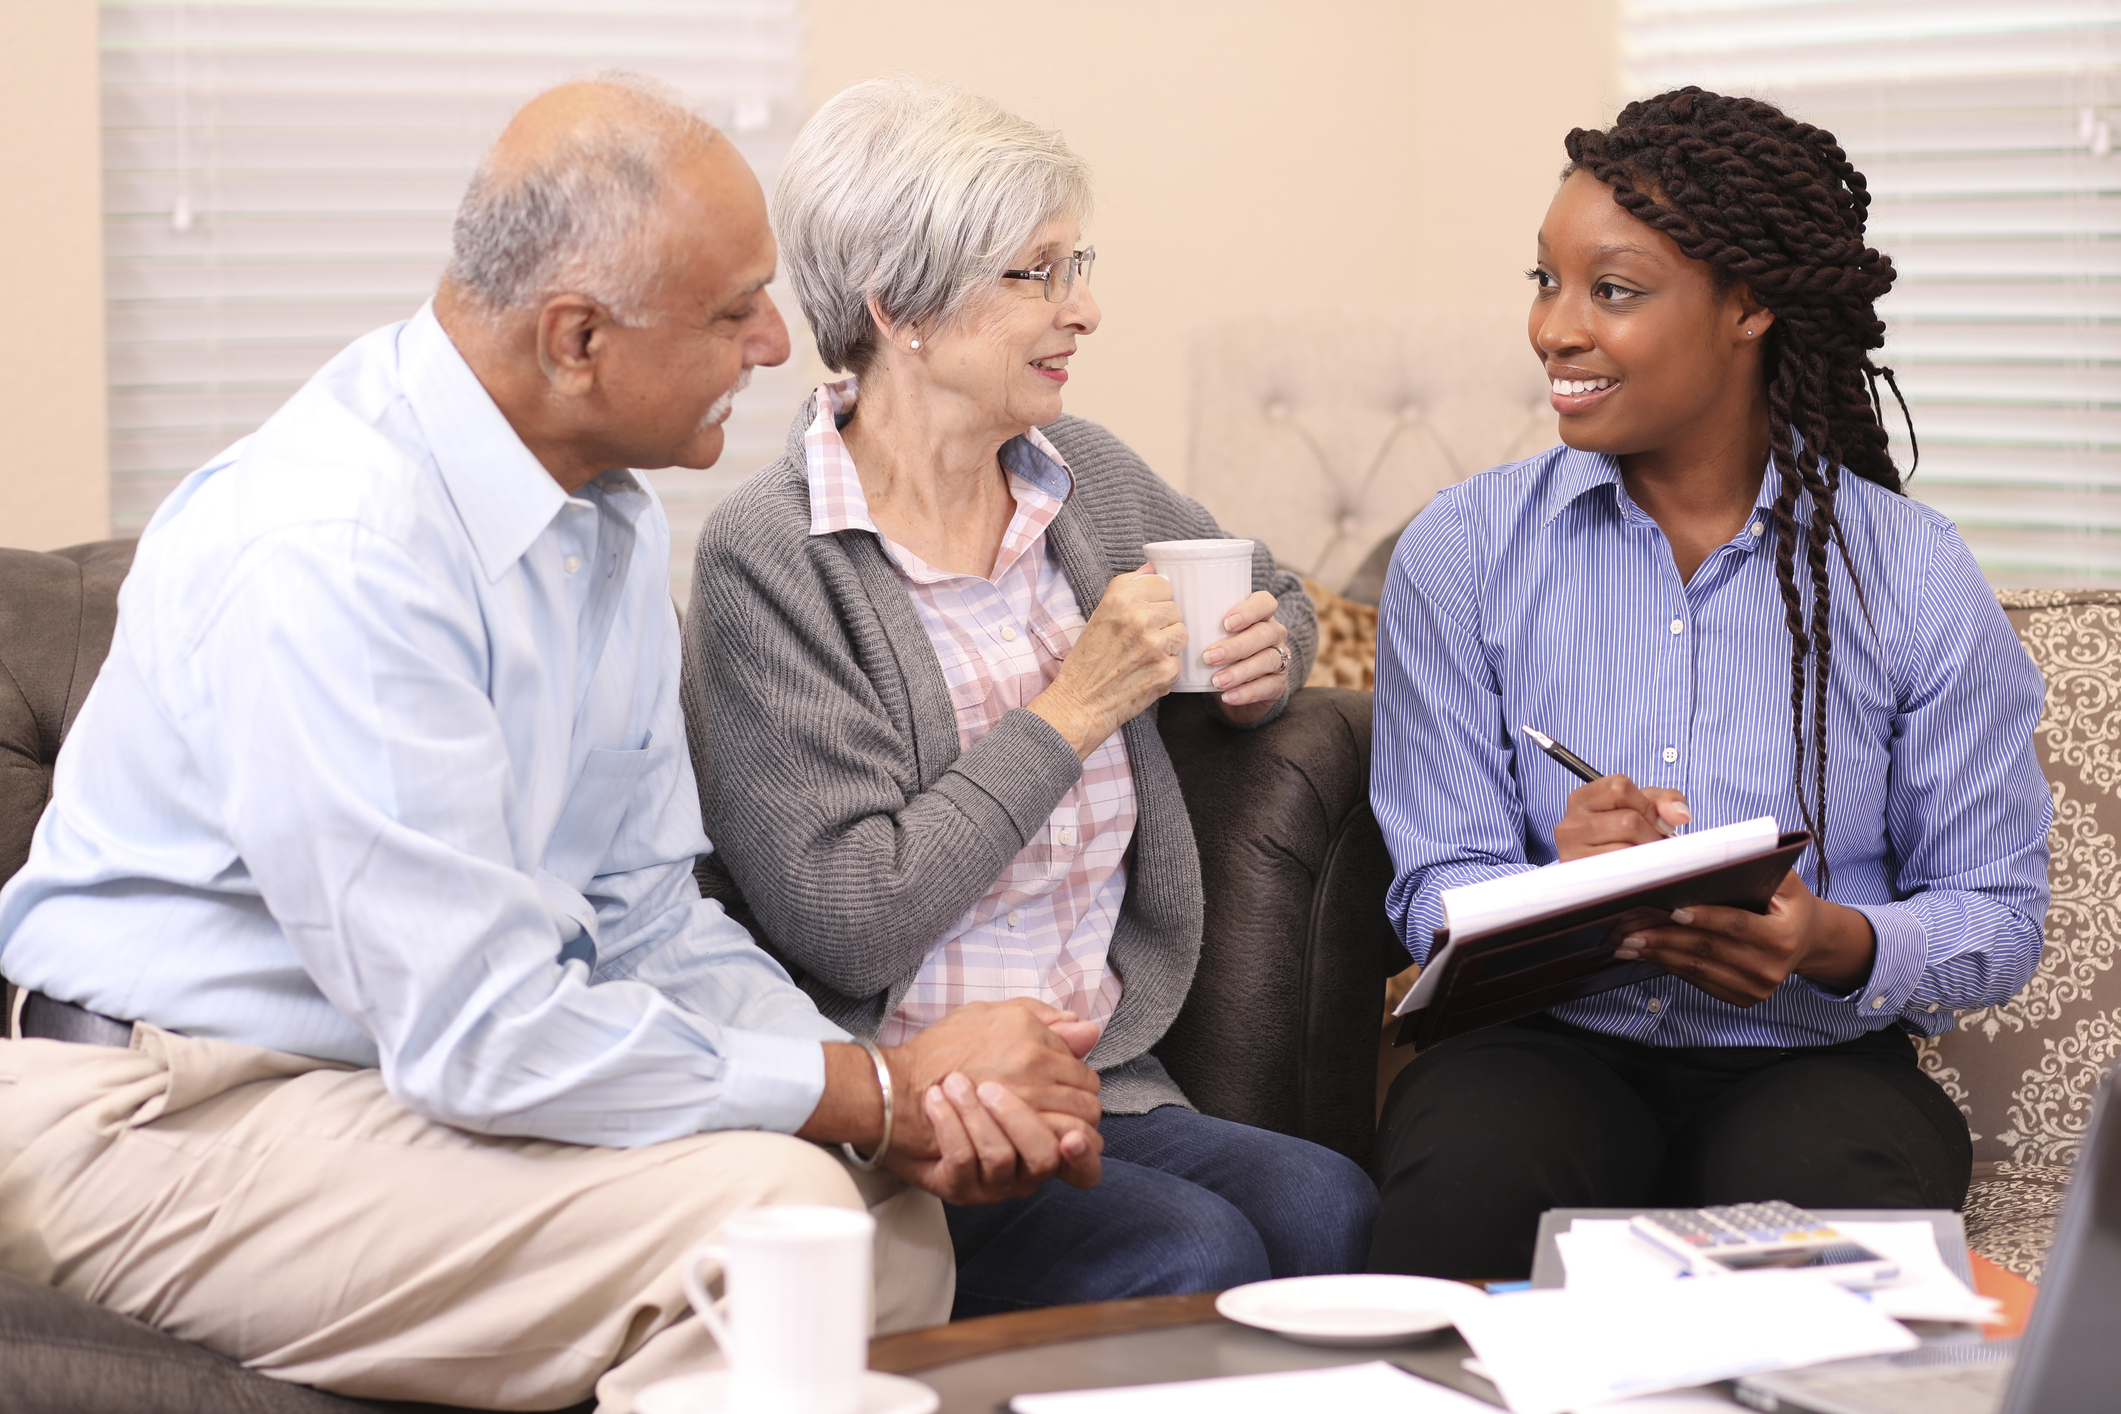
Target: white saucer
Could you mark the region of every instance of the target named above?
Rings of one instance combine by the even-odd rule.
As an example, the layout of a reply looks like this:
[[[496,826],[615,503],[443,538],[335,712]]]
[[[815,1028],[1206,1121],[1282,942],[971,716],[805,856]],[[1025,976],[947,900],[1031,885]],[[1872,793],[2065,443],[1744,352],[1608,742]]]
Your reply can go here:
[[[1485,1300],[1485,1293],[1461,1283],[1436,1278],[1380,1274],[1348,1274],[1270,1280],[1233,1288],[1218,1295],[1215,1309],[1226,1318],[1304,1343],[1329,1346],[1387,1346],[1452,1325],[1455,1314],[1470,1302]]]
[[[659,1381],[639,1391],[635,1404],[638,1414],[726,1414],[728,1372],[714,1371]],[[933,1414],[941,1402],[936,1390],[917,1381],[893,1374],[872,1371],[864,1373],[858,1414]]]

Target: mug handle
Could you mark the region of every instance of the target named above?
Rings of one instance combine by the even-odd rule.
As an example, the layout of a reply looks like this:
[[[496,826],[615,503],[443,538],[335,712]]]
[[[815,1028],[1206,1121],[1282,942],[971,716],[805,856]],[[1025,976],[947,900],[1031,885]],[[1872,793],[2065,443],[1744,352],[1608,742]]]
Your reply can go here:
[[[691,1305],[726,1356],[731,1346],[720,1303],[710,1297],[699,1277],[699,1266],[710,1259],[727,1271],[727,1250],[716,1244],[708,1244],[695,1249],[686,1259],[681,1274],[683,1288]]]

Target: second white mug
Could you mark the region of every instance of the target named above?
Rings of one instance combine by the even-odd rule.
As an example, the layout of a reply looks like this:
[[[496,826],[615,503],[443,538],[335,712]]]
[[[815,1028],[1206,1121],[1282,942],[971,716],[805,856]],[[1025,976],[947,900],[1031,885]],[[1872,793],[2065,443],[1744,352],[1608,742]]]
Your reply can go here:
[[[719,1240],[698,1247],[687,1257],[682,1274],[686,1293],[721,1348],[728,1365],[728,1414],[858,1414],[871,1320],[874,1219],[865,1212],[826,1206],[788,1205],[744,1210],[724,1221]],[[722,1268],[725,1294],[718,1304],[700,1279],[700,1265],[711,1260]]]

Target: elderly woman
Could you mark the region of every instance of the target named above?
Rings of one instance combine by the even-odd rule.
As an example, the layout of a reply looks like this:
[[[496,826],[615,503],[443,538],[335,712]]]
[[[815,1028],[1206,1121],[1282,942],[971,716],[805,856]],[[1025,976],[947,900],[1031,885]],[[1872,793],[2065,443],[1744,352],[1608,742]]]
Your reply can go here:
[[[720,504],[701,533],[688,629],[685,692],[706,821],[719,850],[702,867],[708,889],[741,913],[831,1017],[856,1034],[898,1043],[965,1003],[1027,997],[1103,1028],[1087,1058],[1103,1077],[1103,1181],[1088,1189],[1051,1182],[1028,1200],[949,1212],[959,1266],[957,1314],[1222,1287],[1272,1277],[1361,1269],[1376,1208],[1375,1188],[1356,1164],[1311,1143],[1197,1114],[1152,1052],[1184,1002],[1201,946],[1203,884],[1185,806],[1150,710],[1192,653],[1213,665],[1218,710],[1234,728],[1271,719],[1309,667],[1316,626],[1297,578],[1254,550],[1251,595],[1230,606],[1219,641],[1187,644],[1169,582],[1144,563],[1145,543],[1226,535],[1101,426],[1061,415],[1068,361],[1100,322],[1079,227],[1090,209],[1088,169],[1059,139],[974,94],[882,79],[842,92],[805,127],[780,177],[775,210],[787,270],[826,366],[849,375],[820,386],[794,419],[786,455]],[[899,1098],[958,1113],[982,1155],[1010,1162],[1008,1138],[971,1092]]]

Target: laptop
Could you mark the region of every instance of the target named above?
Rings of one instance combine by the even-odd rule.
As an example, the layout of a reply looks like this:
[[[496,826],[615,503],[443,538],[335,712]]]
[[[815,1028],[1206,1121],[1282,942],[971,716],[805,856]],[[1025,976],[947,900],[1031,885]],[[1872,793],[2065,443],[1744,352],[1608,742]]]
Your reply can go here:
[[[2112,1414],[2121,1404],[2121,1227],[2121,1119],[2115,1112],[2121,1065],[2103,1076],[2026,1334],[2017,1341],[1932,1343],[1900,1355],[1839,1362],[1742,1379],[1734,1390],[1740,1403],[1773,1414]]]

